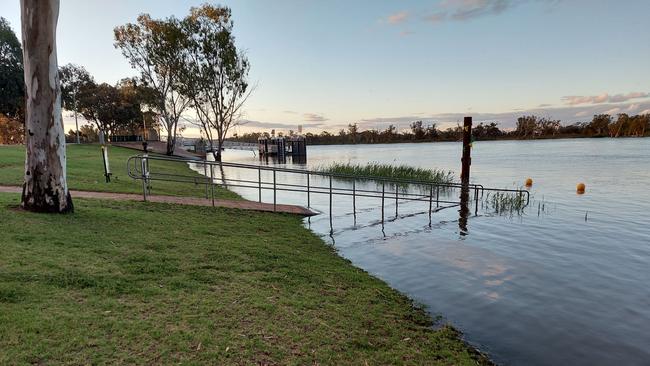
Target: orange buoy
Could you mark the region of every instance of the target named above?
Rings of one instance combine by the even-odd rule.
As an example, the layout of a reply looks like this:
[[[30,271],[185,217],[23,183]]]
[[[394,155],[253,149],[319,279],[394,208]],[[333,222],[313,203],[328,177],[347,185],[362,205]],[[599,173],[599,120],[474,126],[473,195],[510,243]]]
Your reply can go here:
[[[527,187],[531,187],[533,185],[533,181],[532,178],[527,178],[525,182],[525,186]]]
[[[586,187],[584,183],[578,183],[576,189],[577,193],[580,194],[584,194],[586,189]]]

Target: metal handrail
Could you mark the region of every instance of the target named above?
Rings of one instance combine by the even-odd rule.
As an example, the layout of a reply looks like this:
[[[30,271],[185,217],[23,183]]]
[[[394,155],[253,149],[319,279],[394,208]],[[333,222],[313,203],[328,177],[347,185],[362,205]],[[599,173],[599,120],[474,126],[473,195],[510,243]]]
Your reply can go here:
[[[273,190],[273,205],[275,211],[277,204],[277,191],[307,193],[307,207],[311,206],[310,194],[329,194],[330,222],[332,213],[332,195],[352,196],[353,213],[356,218],[356,197],[381,198],[382,222],[384,218],[385,199],[387,198],[386,185],[396,187],[391,196],[395,198],[395,213],[398,217],[399,207],[399,201],[425,201],[429,203],[429,220],[433,211],[434,193],[435,187],[435,195],[436,209],[442,204],[456,206],[460,204],[458,201],[440,200],[440,190],[459,189],[469,192],[474,190],[475,212],[478,213],[479,194],[488,191],[513,192],[526,197],[526,206],[530,200],[530,193],[525,190],[487,188],[479,184],[442,183],[422,180],[413,180],[398,178],[367,176],[358,176],[336,173],[279,167],[226,162],[221,162],[162,156],[158,155],[141,154],[130,157],[127,161],[127,174],[134,179],[143,179],[143,195],[146,202],[149,191],[151,181],[168,181],[185,183],[206,184],[206,199],[210,195],[214,206],[214,185],[254,189],[258,190],[258,201],[262,202],[262,190]],[[204,169],[204,176],[191,176],[161,172],[151,172],[149,168],[149,161],[162,161],[203,165]],[[227,178],[222,174],[221,183],[214,183],[214,166],[253,170],[258,172],[256,180]],[[305,175],[307,179],[307,185],[277,182],[277,172]],[[356,180],[363,181],[373,181],[381,185],[381,190],[359,189],[356,185]],[[352,188],[332,187],[332,179],[352,180]],[[328,178],[329,186],[311,185],[310,176],[318,176]],[[261,171],[273,172],[273,182],[262,181]],[[428,193],[412,193],[407,190],[412,186],[428,188]],[[404,186],[408,188],[400,193],[398,187]],[[210,166],[210,177],[207,176],[207,166]]]
[[[183,162],[199,164],[205,164],[213,166],[219,166],[250,169],[259,169],[269,171],[279,171],[289,173],[316,175],[345,179],[375,181],[382,181],[394,183],[401,183],[421,185],[435,185],[443,187],[461,188],[463,185],[460,183],[442,183],[423,180],[384,177],[376,176],[364,176],[325,172],[302,169],[297,169],[278,167],[227,162],[220,162],[163,156],[147,156],[151,160],[158,160],[178,162]],[[471,183],[467,185],[472,189],[477,187],[481,190],[492,190],[518,192],[523,190],[512,190],[504,189],[484,188],[483,185]],[[140,158],[144,156],[143,154],[130,157],[129,160],[136,158]]]

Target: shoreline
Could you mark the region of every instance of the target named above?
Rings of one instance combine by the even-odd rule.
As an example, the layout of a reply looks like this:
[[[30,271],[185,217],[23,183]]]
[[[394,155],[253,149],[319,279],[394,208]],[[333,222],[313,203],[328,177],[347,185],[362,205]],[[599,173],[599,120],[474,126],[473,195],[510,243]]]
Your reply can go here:
[[[74,197],[76,212],[71,215],[45,215],[15,210],[20,193],[0,193],[0,227],[8,241],[4,243],[0,262],[5,264],[0,277],[0,310],[4,316],[0,328],[0,347],[6,351],[0,360],[76,363],[158,363],[161,359],[201,362],[248,363],[253,361],[350,364],[364,358],[372,364],[416,363],[420,364],[493,364],[488,356],[462,338],[462,334],[451,325],[437,322],[433,315],[382,280],[357,267],[303,225],[299,216],[221,208],[188,206],[166,203],[121,202]],[[97,164],[79,166],[81,152],[98,161],[101,157],[90,147],[70,148],[68,158],[71,189],[87,186],[109,187],[130,193],[132,182],[119,179],[109,185],[79,182],[80,177],[97,173]],[[6,174],[4,181],[20,180],[23,152],[0,155]],[[224,337],[218,329],[231,329],[249,336]],[[45,324],[52,324],[35,335],[28,324]],[[24,232],[26,226],[43,228],[36,232]],[[166,194],[173,194],[175,186],[162,188]],[[91,343],[79,347],[79,336]],[[203,224],[206,215],[212,217],[208,226]],[[27,266],[20,264],[23,258],[31,258]],[[125,154],[115,150],[112,159]],[[198,313],[202,322],[192,321]],[[232,314],[225,318],[218,315],[224,312]],[[206,324],[220,324],[214,330]],[[146,312],[147,318],[134,316]],[[152,346],[153,352],[140,349]],[[171,304],[176,311],[166,311]]]

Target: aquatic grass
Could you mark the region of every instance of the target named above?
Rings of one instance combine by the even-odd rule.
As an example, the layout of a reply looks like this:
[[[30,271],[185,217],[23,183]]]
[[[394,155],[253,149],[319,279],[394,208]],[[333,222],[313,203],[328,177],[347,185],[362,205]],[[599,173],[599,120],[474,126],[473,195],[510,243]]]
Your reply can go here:
[[[515,192],[491,192],[485,197],[483,207],[493,211],[499,215],[516,214],[522,214],[524,209],[526,206],[526,198],[524,194]]]
[[[362,164],[333,162],[331,164],[318,167],[317,170],[322,172],[354,176],[360,178],[375,177],[399,179],[424,181],[441,184],[447,184],[454,182],[454,175],[452,172],[439,169],[427,169],[411,166],[404,164],[398,165],[375,163]]]

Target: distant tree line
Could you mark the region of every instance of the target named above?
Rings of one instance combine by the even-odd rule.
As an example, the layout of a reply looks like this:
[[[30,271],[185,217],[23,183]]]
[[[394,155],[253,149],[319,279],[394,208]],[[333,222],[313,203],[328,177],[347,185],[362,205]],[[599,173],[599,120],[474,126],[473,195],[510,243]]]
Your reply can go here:
[[[591,137],[642,137],[650,135],[650,114],[630,116],[622,112],[615,119],[610,115],[602,114],[593,116],[592,121],[563,125],[560,121],[532,115],[519,117],[515,128],[511,130],[502,130],[497,122],[481,122],[473,127],[472,133],[474,141],[508,139],[537,139]],[[338,133],[324,131],[319,134],[308,133],[304,134],[308,143],[313,145],[324,144],[359,144],[415,142],[450,141],[459,141],[462,137],[462,129],[460,125],[442,130],[437,128],[435,123],[426,125],[421,121],[417,121],[410,124],[410,130],[400,131],[392,124],[383,130],[372,129],[360,131],[357,124],[349,124],[347,129],[340,129]],[[269,137],[269,132],[251,132],[233,136],[230,140],[246,142],[256,142],[259,137]],[[289,131],[289,135],[293,135],[295,131]]]

